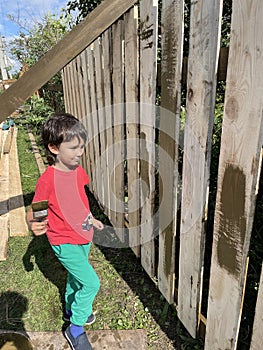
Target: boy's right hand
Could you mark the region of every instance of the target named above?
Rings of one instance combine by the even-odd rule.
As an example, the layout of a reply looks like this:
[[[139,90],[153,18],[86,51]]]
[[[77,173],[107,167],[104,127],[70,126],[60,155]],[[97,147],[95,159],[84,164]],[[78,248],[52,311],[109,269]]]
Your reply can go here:
[[[39,236],[45,234],[47,229],[47,219],[46,219],[42,221],[38,221],[34,219],[33,219],[29,221],[29,226],[31,231],[37,236]]]
[[[29,208],[29,209],[26,215],[26,219],[29,229],[37,236],[39,236],[45,234],[47,229],[47,224],[48,220],[46,219],[39,221],[35,219],[34,220],[32,208]]]

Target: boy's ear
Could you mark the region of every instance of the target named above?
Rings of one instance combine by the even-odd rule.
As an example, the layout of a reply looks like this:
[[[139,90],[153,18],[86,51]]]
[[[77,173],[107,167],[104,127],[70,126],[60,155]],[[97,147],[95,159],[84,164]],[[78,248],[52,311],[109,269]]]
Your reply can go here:
[[[58,147],[52,144],[48,144],[48,148],[51,153],[57,155],[59,151]]]

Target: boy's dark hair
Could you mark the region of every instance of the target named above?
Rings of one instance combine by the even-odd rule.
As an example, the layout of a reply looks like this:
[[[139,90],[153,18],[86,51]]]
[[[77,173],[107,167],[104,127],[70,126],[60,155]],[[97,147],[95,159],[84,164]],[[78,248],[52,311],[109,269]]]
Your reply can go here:
[[[62,113],[60,114],[56,114],[49,118],[44,124],[42,130],[42,138],[44,146],[46,150],[47,160],[49,165],[55,164],[56,156],[49,151],[48,145],[50,144],[59,147],[62,142],[67,142],[71,140],[76,137],[80,140],[81,138],[86,144],[87,136],[87,132],[85,128],[81,122],[76,118],[72,115],[68,113]]]

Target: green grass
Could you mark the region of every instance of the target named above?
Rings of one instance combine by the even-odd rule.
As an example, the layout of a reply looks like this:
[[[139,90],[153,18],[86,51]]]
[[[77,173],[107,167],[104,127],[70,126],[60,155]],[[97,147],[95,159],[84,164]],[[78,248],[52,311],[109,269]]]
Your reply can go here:
[[[167,304],[156,285],[146,274],[135,256],[130,249],[118,249],[108,248],[92,245],[90,260],[101,280],[101,288],[94,302],[94,309],[97,313],[97,319],[90,329],[110,329],[115,330],[146,329],[149,349],[180,349],[181,338],[185,337],[183,349],[202,349],[201,343],[190,338],[178,321],[175,310]],[[6,261],[0,263],[0,278],[1,282],[0,291],[0,329],[35,331],[61,331],[63,327],[62,314],[66,276],[66,272],[56,259],[45,236],[36,237],[29,233],[28,237],[13,237],[8,240],[8,257]],[[25,202],[27,206],[31,203],[35,187],[39,175],[33,152],[25,130],[20,127],[18,135],[18,148],[20,163],[20,169]],[[91,196],[90,201],[96,214],[106,223],[107,219],[102,213],[95,200]]]

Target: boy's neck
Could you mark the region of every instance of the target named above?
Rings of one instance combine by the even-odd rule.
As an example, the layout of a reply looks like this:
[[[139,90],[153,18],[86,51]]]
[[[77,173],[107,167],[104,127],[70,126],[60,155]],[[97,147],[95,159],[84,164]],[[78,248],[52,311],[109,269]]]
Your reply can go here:
[[[54,164],[51,166],[57,170],[65,172],[69,172],[74,170],[77,169],[78,165],[73,167],[67,166],[63,164],[58,163]]]

